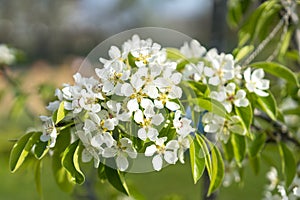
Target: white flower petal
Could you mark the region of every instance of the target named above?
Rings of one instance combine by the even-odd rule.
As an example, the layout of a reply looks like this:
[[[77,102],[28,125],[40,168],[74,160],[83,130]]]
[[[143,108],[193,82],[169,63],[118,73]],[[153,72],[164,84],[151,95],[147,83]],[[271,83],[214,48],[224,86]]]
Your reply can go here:
[[[150,157],[148,156],[153,156],[154,154],[157,150],[156,145],[153,144],[153,145],[147,147],[145,151],[145,156]]]
[[[263,91],[264,90],[256,89],[253,91],[259,96],[265,97],[269,95],[268,93]]]
[[[127,104],[127,107],[130,112],[133,112],[138,110],[139,109],[139,105],[137,99],[133,98],[135,99],[130,99]]]
[[[146,128],[140,128],[138,131],[138,136],[141,140],[145,141],[147,138],[147,133],[145,129]]]
[[[153,167],[156,171],[160,171],[161,170],[163,161],[161,155],[155,155],[152,160]]]
[[[176,153],[172,151],[166,151],[164,154],[164,158],[167,163],[171,164],[175,164],[177,162],[178,158]]]
[[[247,83],[249,83],[251,80],[251,68],[247,68],[244,72],[244,78]]]
[[[117,166],[120,171],[124,171],[128,168],[129,164],[127,158],[122,156],[117,156],[116,161]]]
[[[133,86],[132,88],[131,84],[128,83],[124,83],[121,87],[121,91],[123,95],[128,97],[130,96],[134,93]]]
[[[261,80],[264,76],[265,75],[263,69],[259,68],[261,69],[258,69],[254,70],[251,76],[251,78],[253,81],[257,81]]]
[[[164,118],[162,114],[160,113],[158,114],[157,114],[153,116],[151,121],[152,123],[153,124],[157,126],[161,124],[164,120]]]
[[[134,119],[136,123],[142,123],[144,120],[144,116],[142,111],[141,110],[137,110],[134,115]]]
[[[157,135],[158,137],[159,133],[157,129],[150,127],[149,129],[148,127],[147,137],[152,141],[156,141],[157,139]]]
[[[82,152],[82,162],[86,163],[91,161],[93,157],[92,156],[89,151],[85,148]]]
[[[111,148],[107,147],[109,148],[105,148],[102,153],[102,156],[106,158],[110,158],[115,156],[117,154],[117,150],[115,148]]]
[[[176,103],[171,101],[167,101],[166,103],[166,107],[170,110],[173,111],[181,109],[180,108],[180,106]]]

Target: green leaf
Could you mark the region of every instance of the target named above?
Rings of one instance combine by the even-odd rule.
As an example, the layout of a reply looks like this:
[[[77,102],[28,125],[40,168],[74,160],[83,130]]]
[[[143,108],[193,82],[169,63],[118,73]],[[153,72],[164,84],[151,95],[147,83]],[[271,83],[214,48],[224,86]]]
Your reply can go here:
[[[258,156],[250,157],[249,156],[249,161],[252,168],[255,174],[258,175],[260,170],[260,155],[256,155]]]
[[[207,145],[205,139],[206,139],[205,136],[204,136],[197,134],[196,135],[195,134],[196,138],[196,139],[199,144],[204,155],[205,160],[205,164],[208,174],[211,180],[212,174],[212,163],[210,155],[210,150]]]
[[[98,178],[102,181],[103,181],[107,179],[105,171],[105,165],[101,162],[100,162],[97,170],[98,176]]]
[[[68,171],[73,178],[73,182],[74,180],[77,184],[81,184],[85,181],[85,177],[84,175],[81,171],[79,165],[79,140],[78,140],[71,144],[70,144],[64,152],[62,159],[62,164],[64,168]]]
[[[56,123],[55,121],[56,124],[63,120],[65,116],[64,101],[62,101],[59,106],[58,111],[57,109]]]
[[[180,51],[179,49],[175,48],[166,48],[167,58],[171,60],[176,61],[183,59],[185,60],[186,58]]]
[[[222,141],[222,145],[224,153],[225,159],[230,162],[231,162],[234,156],[233,147],[231,142],[229,140],[227,143],[223,143]]]
[[[49,151],[48,142],[44,142],[40,140],[35,144],[34,150],[34,154],[37,159],[42,159],[48,152]]]
[[[234,50],[235,54],[235,60],[238,62],[242,60],[243,59],[254,50],[254,46],[252,45],[246,45],[248,46],[243,46],[242,48]]]
[[[247,133],[250,133],[250,129],[253,119],[253,112],[251,104],[249,103],[250,104],[246,107],[239,107],[235,106],[235,111],[238,116],[242,119],[242,123],[247,131],[249,132]]]
[[[207,196],[211,196],[209,195],[211,194],[219,188],[223,181],[225,168],[221,154],[217,147],[210,143],[211,151],[212,170],[212,174],[209,187]]]
[[[35,165],[35,183],[37,190],[38,193],[40,197],[40,199],[43,199],[43,194],[42,190],[41,177],[42,161],[38,160]]]
[[[258,134],[256,134],[255,138],[254,138],[249,145],[249,153],[250,157],[256,157],[262,150],[265,144],[266,140],[266,134],[262,133]]]
[[[52,161],[52,168],[55,180],[59,187],[64,191],[68,193],[72,192],[73,188],[74,188],[74,184],[72,180],[72,177],[62,165],[62,161],[63,153],[70,143],[70,129],[68,128],[61,131],[56,140],[56,144],[53,152]]]
[[[208,111],[216,114],[223,117],[226,117],[226,111],[224,107],[221,103],[216,100],[208,98],[202,98],[198,97],[200,98],[193,98],[189,99],[189,102],[199,106],[201,108]]]
[[[11,150],[9,165],[10,163],[10,168],[11,172],[15,172],[22,164],[23,163],[30,152],[34,144],[38,141],[41,134],[41,132],[30,132],[21,137],[13,147],[12,152]]]
[[[235,159],[236,160],[238,165],[241,166],[243,161],[246,154],[246,141],[245,136],[240,135],[236,134],[232,134],[231,136],[231,140],[233,148],[234,155]]]
[[[240,21],[243,16],[242,8],[241,4],[242,3],[238,1],[240,0],[229,0],[227,4],[228,5],[227,19],[228,24],[232,27],[235,28],[238,26]]]
[[[190,150],[189,148],[190,156],[190,161],[194,184],[196,184],[201,177],[204,171],[205,167],[205,158],[204,153],[202,150],[201,145],[196,138],[194,140],[190,137],[189,136],[190,144]]]
[[[279,146],[279,151],[281,156],[282,164],[282,172],[285,177],[286,185],[286,187],[289,187],[291,184],[296,174],[296,164],[295,159],[293,155],[293,152],[282,142],[280,142],[278,146]]]
[[[186,87],[190,88],[194,91],[192,92],[195,92],[196,96],[201,97],[205,96],[209,92],[209,88],[208,85],[200,82],[193,81],[189,81],[186,83],[188,83]]]
[[[300,117],[300,106],[297,106],[299,107],[289,109],[283,110],[283,114],[286,115],[299,115]]]
[[[280,49],[278,56],[279,57],[283,57],[286,53],[290,44],[291,38],[293,34],[294,30],[294,28],[290,28],[286,33],[283,38],[283,39]]]
[[[277,104],[275,99],[271,92],[268,93],[270,94],[266,97],[262,97],[257,95],[257,96],[256,100],[258,105],[257,106],[262,110],[268,114],[268,115],[271,119],[276,120],[277,118],[278,111],[277,110]]]
[[[261,68],[265,70],[267,72],[275,76],[283,79],[290,83],[298,86],[299,88],[299,85],[297,77],[295,74],[295,73],[285,66],[274,62],[258,62],[250,65],[251,66],[257,68]]]
[[[129,195],[129,191],[127,185],[125,181],[122,173],[118,170],[116,170],[107,166],[105,166],[105,170],[106,176],[108,180],[114,188],[115,188],[119,191],[127,195]]]

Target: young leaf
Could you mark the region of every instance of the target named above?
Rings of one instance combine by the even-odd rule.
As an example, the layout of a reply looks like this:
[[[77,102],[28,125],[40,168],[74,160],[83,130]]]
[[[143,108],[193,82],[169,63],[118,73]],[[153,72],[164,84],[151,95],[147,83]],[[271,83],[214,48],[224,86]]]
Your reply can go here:
[[[252,123],[253,117],[253,112],[251,104],[250,104],[246,107],[239,107],[235,106],[235,111],[238,116],[242,119],[242,122],[246,130],[250,133],[250,127]]]
[[[282,162],[282,173],[284,174],[286,183],[286,187],[289,187],[291,184],[296,174],[296,164],[295,159],[291,150],[282,142],[280,142],[278,146],[279,146],[279,150]]]
[[[37,162],[36,160],[35,169],[35,182],[37,190],[38,193],[41,199],[43,199],[43,195],[41,181],[41,173],[42,165],[42,161],[38,160]]]
[[[49,150],[48,146],[48,142],[44,142],[40,140],[36,143],[36,144],[34,148],[34,154],[37,159],[41,159],[46,155]]]
[[[255,157],[260,153],[264,146],[266,139],[266,134],[262,133],[261,134],[257,134],[255,137],[253,141],[252,140],[249,146],[249,153],[250,157]]]
[[[251,64],[251,66],[257,68],[261,68],[265,70],[267,72],[277,77],[284,79],[288,82],[292,84],[297,85],[299,88],[299,85],[297,77],[293,71],[292,71],[287,67],[283,65],[273,62],[258,62]]]
[[[246,46],[245,46],[239,49],[235,49],[234,51],[236,51],[235,60],[238,62],[245,58],[245,57],[253,51],[254,47],[253,45],[248,45]]]
[[[190,156],[190,161],[194,184],[196,184],[201,177],[204,171],[205,167],[205,157],[200,145],[197,139],[194,139],[194,141],[191,137],[189,138],[190,142],[190,150],[189,148]]]
[[[101,162],[100,161],[97,172],[98,174],[98,178],[102,181],[107,179],[105,171],[105,165]]]
[[[168,59],[176,61],[183,59],[185,60],[186,58],[180,51],[179,49],[173,48],[168,48],[166,49],[167,57]]]
[[[210,112],[212,112],[220,116],[225,117],[226,117],[226,111],[223,105],[219,102],[213,99],[208,98],[204,98],[198,97],[200,98],[194,98],[190,99],[190,102],[195,104],[199,106],[201,108]]]
[[[55,123],[57,124],[58,123],[62,120],[63,120],[65,116],[64,101],[62,101],[59,106],[58,111],[57,109],[57,114]]]
[[[270,94],[266,97],[262,97],[257,95],[257,96],[256,100],[258,105],[257,106],[262,110],[267,113],[270,118],[276,121],[278,112],[277,108],[277,104],[275,99],[271,92],[268,93]]]
[[[63,153],[70,143],[70,132],[69,134],[70,129],[68,128],[61,131],[61,132],[58,136],[56,142],[55,148],[53,152],[52,161],[52,169],[54,176],[56,182],[60,188],[64,191],[68,193],[72,192],[73,188],[74,188],[74,184],[71,176],[67,171],[62,165],[62,161]]]
[[[41,134],[41,132],[30,132],[21,137],[13,147],[13,148],[10,155],[10,159],[9,163],[11,172],[15,172],[22,164],[28,155],[32,148],[34,144],[38,141]]]
[[[258,156],[250,157],[249,156],[249,161],[252,168],[255,174],[258,175],[260,170],[260,155],[256,155]]]
[[[73,182],[74,181],[78,184],[82,184],[85,180],[84,174],[81,171],[79,165],[79,140],[78,140],[71,144],[70,144],[64,152],[62,159],[62,164],[64,168],[68,171],[73,178]]]
[[[211,152],[212,170],[212,175],[210,185],[209,187],[207,196],[210,196],[215,190],[219,188],[223,181],[224,176],[224,172],[225,170],[223,160],[220,152],[216,146],[214,146],[210,143],[211,148]]]
[[[231,162],[234,156],[233,147],[231,142],[229,140],[227,143],[223,143],[222,141],[222,145],[224,153],[225,159],[230,162]]]
[[[196,138],[197,142],[199,145],[201,149],[204,154],[205,162],[206,169],[211,180],[212,174],[212,163],[210,155],[210,150],[207,146],[205,139],[206,139],[205,136],[200,135],[196,134]]]
[[[123,176],[119,170],[114,169],[107,166],[105,166],[105,170],[106,176],[108,180],[112,185],[115,188],[119,191],[127,195],[129,195],[129,191],[126,183]]]
[[[236,134],[232,134],[231,136],[231,140],[233,148],[234,155],[235,159],[237,162],[240,167],[244,159],[246,152],[246,141],[245,136],[240,135]]]

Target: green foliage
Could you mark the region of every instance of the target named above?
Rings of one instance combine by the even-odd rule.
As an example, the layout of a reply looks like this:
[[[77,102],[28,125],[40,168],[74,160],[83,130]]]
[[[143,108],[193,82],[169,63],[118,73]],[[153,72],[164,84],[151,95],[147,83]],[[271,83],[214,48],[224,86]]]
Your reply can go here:
[[[68,146],[64,152],[64,153],[62,157],[62,163],[63,167],[67,170],[72,177],[72,179],[75,183],[80,184],[81,184],[85,181],[85,177],[84,175],[81,171],[79,167],[79,147],[80,141],[78,140]]]
[[[236,161],[239,166],[242,166],[242,161],[244,160],[246,153],[246,138],[243,136],[236,134],[232,134],[231,137],[231,141],[233,148],[234,157]]]
[[[201,177],[204,171],[205,167],[205,155],[200,144],[198,139],[196,138],[199,136],[196,136],[193,140],[191,137],[189,138],[190,142],[190,147],[189,151],[190,157],[190,161],[192,173],[193,178],[195,185]]]
[[[64,129],[57,138],[56,145],[56,147],[53,152],[52,161],[52,169],[54,176],[56,182],[60,188],[64,191],[69,193],[73,191],[74,186],[74,182],[72,181],[72,177],[68,171],[64,168],[62,164],[62,160],[64,153],[66,149],[69,145],[71,140],[70,129]]]
[[[107,179],[112,185],[115,188],[121,192],[127,195],[129,195],[129,191],[126,183],[124,179],[124,175],[118,170],[112,168],[108,166],[105,166],[105,172]]]
[[[277,118],[278,113],[276,100],[275,99],[271,92],[268,93],[270,94],[266,97],[257,96],[256,99],[258,109],[259,108],[263,111],[267,113],[271,119],[276,120]]]
[[[246,107],[235,107],[235,111],[238,116],[242,119],[242,123],[244,127],[248,132],[249,134],[250,132],[250,127],[252,123],[253,119],[253,110],[251,104],[250,104]]]
[[[282,162],[282,172],[285,177],[286,185],[286,187],[289,187],[291,184],[295,176],[296,172],[296,164],[295,159],[291,150],[287,147],[285,143],[281,142],[280,142],[278,146]]]
[[[298,80],[295,74],[295,73],[285,66],[278,63],[272,62],[259,62],[251,64],[251,66],[257,68],[261,68],[265,70],[267,72],[279,78],[281,78],[294,85],[299,86]]]
[[[30,132],[20,138],[16,144],[14,146],[11,152],[10,159],[10,168],[11,172],[15,172],[23,163],[30,152],[34,144],[38,142],[41,135],[41,132]]]

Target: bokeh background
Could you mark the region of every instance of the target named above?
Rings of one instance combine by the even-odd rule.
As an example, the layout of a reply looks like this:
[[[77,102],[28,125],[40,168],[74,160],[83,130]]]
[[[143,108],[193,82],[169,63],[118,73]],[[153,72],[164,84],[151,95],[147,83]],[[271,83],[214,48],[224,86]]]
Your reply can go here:
[[[198,40],[207,48],[216,47],[220,50],[230,52],[236,43],[236,30],[230,30],[226,24],[226,0],[122,0],[0,0],[0,43],[6,43],[20,50],[19,61],[8,68],[6,72],[10,79],[0,73],[0,200],[39,199],[34,182],[34,175],[31,169],[22,169],[15,174],[10,173],[8,167],[9,152],[15,140],[25,132],[29,127],[39,126],[38,115],[47,114],[45,107],[48,101],[52,100],[55,88],[60,86],[64,83],[72,83],[72,76],[78,69],[85,56],[96,46],[110,36],[129,29],[141,27],[161,27],[176,30]],[[202,199],[201,191],[204,184],[202,180],[194,186],[188,162],[184,165],[169,166],[158,173],[138,174],[128,174],[127,179],[131,187],[144,199],[183,200],[187,199],[191,200]],[[51,172],[51,161],[46,158],[42,173],[42,181],[45,199],[128,199],[120,194],[107,184],[95,180],[95,171],[88,170],[88,181],[82,186],[76,188],[74,194],[70,195],[62,192],[54,182]],[[245,184],[234,184],[229,187],[222,188],[217,199],[258,199],[262,197],[264,185],[267,181],[265,177],[267,166],[262,166],[262,171],[257,177],[249,168],[245,170]]]

